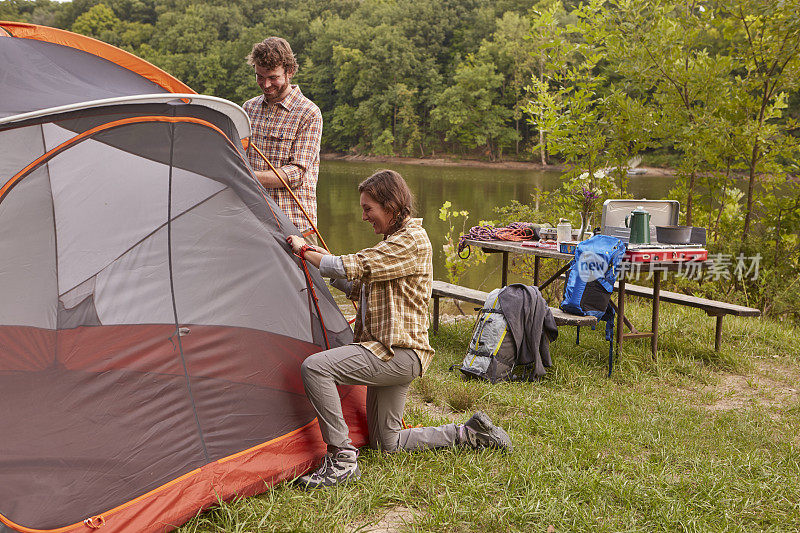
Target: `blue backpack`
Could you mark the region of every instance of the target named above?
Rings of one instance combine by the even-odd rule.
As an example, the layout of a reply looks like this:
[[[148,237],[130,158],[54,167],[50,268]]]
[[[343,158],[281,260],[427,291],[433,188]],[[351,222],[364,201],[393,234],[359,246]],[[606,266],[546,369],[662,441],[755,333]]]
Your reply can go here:
[[[575,256],[566,281],[564,298],[560,306],[562,310],[568,313],[583,316],[590,315],[607,322],[606,337],[610,338],[614,315],[614,311],[609,304],[616,280],[618,267],[626,250],[625,244],[618,238],[606,235],[596,235],[578,244],[575,250]]]

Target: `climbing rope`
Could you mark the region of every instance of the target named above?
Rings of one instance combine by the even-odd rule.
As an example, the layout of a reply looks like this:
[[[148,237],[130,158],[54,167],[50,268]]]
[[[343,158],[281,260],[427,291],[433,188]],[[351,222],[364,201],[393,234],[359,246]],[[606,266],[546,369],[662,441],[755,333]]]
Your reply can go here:
[[[514,222],[504,227],[494,227],[489,225],[477,226],[472,227],[466,234],[459,237],[458,252],[460,258],[465,259],[469,257],[469,248],[465,241],[467,240],[484,241],[494,240],[515,241],[517,242],[536,238],[533,226],[528,223],[518,222]],[[467,251],[467,255],[461,255],[465,247]]]

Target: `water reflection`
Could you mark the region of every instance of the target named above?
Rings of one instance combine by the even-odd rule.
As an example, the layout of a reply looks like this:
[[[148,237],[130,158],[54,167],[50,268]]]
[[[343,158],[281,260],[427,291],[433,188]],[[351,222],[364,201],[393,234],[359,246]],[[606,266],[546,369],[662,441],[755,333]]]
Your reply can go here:
[[[531,201],[531,192],[535,186],[549,191],[560,186],[559,173],[538,171],[416,165],[361,162],[322,161],[318,189],[318,207],[320,230],[331,250],[337,254],[355,251],[375,243],[380,237],[373,233],[371,226],[361,220],[357,184],[376,170],[389,166],[403,175],[416,195],[418,215],[422,217],[434,248],[434,274],[437,279],[446,279],[443,253],[441,247],[447,229],[446,222],[439,220],[439,209],[447,199],[453,204],[453,209],[470,211],[468,228],[483,220],[496,218],[495,207],[506,205],[515,200],[525,204]],[[666,177],[642,175],[630,177],[629,187],[636,197],[654,199],[665,198],[674,180]],[[499,275],[493,273],[499,263],[498,257],[491,256],[486,265],[464,275],[461,283],[475,287],[480,286],[488,276],[492,276],[488,285],[499,284]]]

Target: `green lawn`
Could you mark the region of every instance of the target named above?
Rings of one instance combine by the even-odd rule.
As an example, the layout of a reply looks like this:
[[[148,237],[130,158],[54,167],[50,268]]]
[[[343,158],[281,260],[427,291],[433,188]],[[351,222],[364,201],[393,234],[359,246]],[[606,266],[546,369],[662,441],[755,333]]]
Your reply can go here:
[[[697,310],[663,305],[658,363],[650,358],[648,341],[626,342],[611,379],[606,378],[607,345],[600,332],[582,331],[581,346],[575,346],[575,329],[564,327],[552,348],[554,365],[544,379],[535,383],[492,384],[464,380],[446,369],[464,357],[471,322],[445,325],[432,340],[438,356],[425,378],[414,382],[405,417],[408,423],[432,425],[464,419],[480,408],[508,430],[516,446],[513,453],[461,450],[387,455],[366,451],[361,456],[362,480],[344,487],[308,493],[285,483],[275,487],[261,496],[224,504],[188,522],[180,531],[393,531],[490,532],[521,531],[800,531],[800,398],[797,391],[800,372],[800,337],[797,329],[770,320],[725,318],[722,352],[713,352],[714,319]],[[648,323],[646,306],[632,305],[630,315],[636,323]]]

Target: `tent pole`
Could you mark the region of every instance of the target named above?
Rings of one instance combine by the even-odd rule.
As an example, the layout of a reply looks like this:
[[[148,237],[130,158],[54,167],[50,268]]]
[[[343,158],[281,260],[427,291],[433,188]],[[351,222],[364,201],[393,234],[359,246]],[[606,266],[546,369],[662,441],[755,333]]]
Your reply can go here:
[[[250,142],[249,144],[267,164],[272,172],[276,175],[298,206],[316,234],[324,248],[329,252],[330,251],[318,229],[313,223],[310,217],[300,202],[283,177],[278,172],[272,164],[254,143]]]

